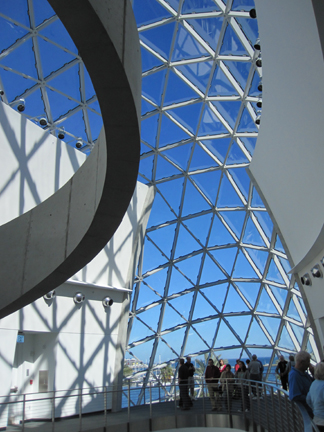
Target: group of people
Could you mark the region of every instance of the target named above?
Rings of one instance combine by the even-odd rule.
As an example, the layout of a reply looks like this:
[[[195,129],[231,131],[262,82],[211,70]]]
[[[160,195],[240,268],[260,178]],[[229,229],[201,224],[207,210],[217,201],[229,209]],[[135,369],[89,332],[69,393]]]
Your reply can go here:
[[[283,355],[281,355],[275,371],[279,376],[281,381],[282,387],[284,390],[288,390],[288,379],[289,373],[291,370],[291,368],[295,366],[295,360],[293,355],[289,355],[289,362],[286,361]]]

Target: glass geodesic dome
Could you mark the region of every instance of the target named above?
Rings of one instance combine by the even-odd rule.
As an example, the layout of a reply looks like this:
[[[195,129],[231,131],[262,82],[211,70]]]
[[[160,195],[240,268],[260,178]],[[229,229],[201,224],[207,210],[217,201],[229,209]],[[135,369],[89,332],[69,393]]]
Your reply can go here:
[[[271,367],[279,353],[286,354],[306,348],[313,356],[316,350],[313,335],[297,283],[288,273],[290,269],[286,254],[262,200],[248,177],[246,169],[251,161],[258,134],[257,118],[260,113],[262,68],[256,65],[261,52],[253,47],[258,37],[257,19],[251,18],[250,13],[255,4],[250,0],[132,0],[133,7],[138,26],[142,55],[143,78],[142,88],[141,158],[139,180],[155,188],[156,194],[146,233],[144,246],[131,299],[126,358],[138,363],[133,375],[148,380],[166,363],[176,362],[179,356],[190,354],[195,361],[213,353],[229,360],[255,353],[270,365],[264,379],[270,378]],[[97,138],[102,125],[99,105],[89,77],[76,48],[49,4],[43,0],[5,0],[0,3],[0,86],[3,101],[16,108],[19,99],[24,99],[25,107],[24,115],[39,124],[41,118],[47,119],[43,127],[56,135],[63,130],[66,142],[74,146],[79,142],[81,151],[89,153]]]

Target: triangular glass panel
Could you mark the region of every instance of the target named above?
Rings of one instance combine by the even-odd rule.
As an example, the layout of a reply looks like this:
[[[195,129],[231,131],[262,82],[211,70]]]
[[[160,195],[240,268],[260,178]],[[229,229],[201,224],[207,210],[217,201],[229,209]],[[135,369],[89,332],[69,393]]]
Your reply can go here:
[[[199,334],[206,342],[209,346],[210,347],[212,346],[212,342],[215,335],[215,330],[218,324],[219,320],[218,317],[217,319],[209,320],[207,321],[194,324],[193,326]]]
[[[161,70],[163,71],[158,71],[143,77],[142,80],[142,94],[150,100],[157,104],[159,107],[161,104],[161,100],[165,85],[166,70]]]
[[[223,124],[210,108],[206,105],[205,106],[204,111],[202,116],[199,130],[198,135],[201,136],[211,135],[215,135],[223,133],[227,133],[228,131]]]
[[[141,139],[149,144],[153,147],[155,148],[156,144],[157,128],[158,125],[159,115],[155,115],[149,117],[142,120],[141,125]]]
[[[213,316],[217,314],[217,312],[208,302],[199,292],[197,294],[195,306],[194,311],[192,318],[193,321],[210,316]]]
[[[171,277],[169,285],[168,296],[172,295],[172,294],[180,292],[193,288],[193,282],[192,284],[174,267],[172,267],[172,270]],[[184,265],[184,269],[179,267],[181,271],[185,274],[187,269]],[[185,260],[180,263],[186,263],[187,260]]]
[[[234,286],[230,286],[226,300],[225,307],[223,312],[225,313],[236,312],[245,312],[249,311],[249,309],[242,299],[233,287]]]
[[[290,325],[296,338],[297,339],[300,346],[302,345],[303,338],[304,334],[304,328],[300,326],[298,326],[294,324],[290,323]]]
[[[208,346],[195,331],[191,328],[190,328],[187,340],[186,349],[186,351],[193,351],[198,352],[206,350],[209,348]],[[207,324],[205,327],[207,329],[208,323],[204,323],[202,324]],[[196,368],[196,374],[197,372],[197,366]]]
[[[219,268],[210,257],[206,254],[203,268],[200,280],[200,285],[207,283],[211,283],[216,282],[220,280],[225,280],[227,277]]]
[[[309,335],[308,338],[307,346],[306,351],[311,355],[311,359],[316,362],[317,360],[317,358],[314,353],[312,346],[312,344],[311,344],[309,339],[312,337],[313,339],[313,337]],[[314,341],[313,342],[314,344]]]
[[[163,178],[167,178],[181,173],[182,172],[178,169],[159,154],[157,156],[157,160],[156,175],[154,179],[159,180]]]
[[[192,133],[195,134],[200,116],[200,114],[203,104],[201,103],[194,103],[194,104],[170,110],[167,111],[171,115],[180,123]]]
[[[305,317],[307,316],[307,313],[304,302],[303,302],[302,298],[301,298],[297,296],[296,297],[304,313]]]
[[[168,300],[169,304],[171,304],[186,320],[189,318],[189,314],[191,307],[194,293],[190,292],[192,293],[182,295],[171,300]]]
[[[246,336],[251,320],[252,319],[250,315],[242,315],[240,316],[230,317],[226,317],[226,319],[230,325],[234,328],[236,332],[243,342],[245,341]]]
[[[175,147],[165,151],[163,151],[163,154],[167,156],[168,158],[169,159],[179,166],[185,171],[187,170],[188,161],[190,156],[193,144],[191,141],[190,143],[180,146]],[[162,126],[163,128],[163,123]]]
[[[143,73],[150,70],[160,66],[164,63],[163,62],[143,47],[141,45],[141,49],[142,69],[142,73]]]
[[[270,242],[270,240],[272,235],[273,227],[273,223],[268,213],[264,211],[255,211],[253,212],[261,226],[263,230],[267,236]]]
[[[294,351],[296,350],[296,348],[285,326],[282,329],[282,330],[280,338],[278,345],[280,347]]]
[[[221,170],[214,170],[216,171],[211,171],[203,173],[197,174],[191,174],[191,178],[196,184],[199,188],[210,201],[214,204],[216,200],[216,196],[218,191],[219,184],[221,176]]]
[[[263,288],[259,300],[257,307],[257,311],[260,312],[264,312],[273,314],[277,314],[279,313],[268,294],[265,288]]]
[[[169,360],[179,356],[180,355],[176,352],[172,351],[168,346],[163,340],[162,338],[158,340],[158,345],[155,356],[154,363],[157,363],[161,361],[162,363]]]
[[[223,175],[223,176],[217,202],[217,207],[220,208],[243,207],[244,205],[242,201],[233,187],[231,183],[228,179],[227,176]]]
[[[85,87],[85,93],[86,99],[87,101],[93,97],[94,97],[96,93],[95,92],[92,82],[92,81],[87,70],[83,64],[84,81]],[[98,108],[95,109],[100,113],[101,112],[98,101],[94,103],[96,103]]]
[[[268,285],[273,293],[275,297],[282,309],[284,309],[285,304],[288,293],[288,291],[287,290],[276,287],[277,286]]]
[[[181,348],[183,344],[184,336],[186,328],[181,328],[181,329],[165,334],[162,336],[165,341],[170,345],[177,354],[179,356],[181,349]]]
[[[287,317],[288,316],[300,322],[302,322],[302,321],[294,303],[293,299],[291,299],[289,304],[289,308],[287,313]]]
[[[194,256],[178,262],[177,263],[176,265],[179,269],[192,283],[194,285],[196,284],[197,278],[201,263],[202,254],[199,254]],[[178,288],[177,292],[180,291]]]
[[[239,251],[239,253],[235,264],[235,268],[233,274],[233,278],[258,278],[258,277],[251,265],[244,255],[242,251]]]
[[[204,56],[208,58],[209,54],[197,40],[181,25],[179,25],[176,38],[175,43],[173,48],[171,61],[186,60],[199,58]]]
[[[246,149],[250,154],[252,156],[253,156],[257,138],[251,137],[240,137],[240,139],[243,143]]]
[[[209,247],[222,245],[234,243],[235,241],[234,239],[222,222],[216,215],[213,222],[212,230],[210,234],[210,236],[208,244]]]
[[[159,193],[156,193],[153,203],[152,211],[151,211],[148,223],[148,228],[152,227],[153,226],[157,226],[165,222],[166,221],[170,221],[175,219],[175,216],[170,209],[168,205],[164,200]]]
[[[87,109],[87,113],[90,125],[91,133],[92,140],[94,141],[98,138],[103,125],[103,121],[101,116],[97,114],[92,112],[91,110]]]
[[[222,101],[224,102],[216,101],[212,101],[213,105],[217,108],[218,111],[231,127],[234,128],[239,111],[241,107],[241,102],[239,101]]]
[[[147,275],[144,279],[145,283],[146,283],[158,293],[161,295],[157,296],[159,300],[164,294],[168,269],[169,268],[164,268],[148,276]],[[151,300],[154,301],[156,300]]]
[[[258,23],[256,19],[246,18],[237,17],[237,20],[244,33],[251,43],[252,44],[254,44],[259,34],[258,27]]]
[[[261,79],[257,71],[255,71],[253,77],[250,88],[249,92],[249,96],[259,97],[262,94],[258,88]]]
[[[79,71],[79,65],[74,65],[60,74],[56,76],[52,79],[48,81],[49,86],[53,87],[53,88],[58,90],[67,95],[70,96],[79,101],[81,100],[80,88]]]
[[[221,320],[220,328],[219,328],[217,336],[215,343],[214,348],[225,347],[230,347],[238,345],[242,344],[241,343],[235,336],[223,320]]]
[[[83,141],[87,142],[88,136],[87,138],[85,127],[84,119],[82,110],[76,112],[61,123],[60,124],[61,128],[63,126],[66,130],[73,134],[77,137],[80,137]],[[53,115],[53,107],[55,108],[54,111],[58,117],[59,113],[60,115],[60,110],[58,108],[57,103],[62,102],[61,109],[61,116],[68,111],[69,101],[68,99],[61,96],[57,93],[48,91],[47,92],[51,106],[52,113]]]
[[[257,249],[248,248],[244,248],[244,249],[249,255],[252,259],[255,264],[258,268],[261,274],[263,274],[268,257],[269,256],[268,251],[261,251]]]
[[[235,282],[235,284],[239,289],[246,299],[250,304],[252,308],[254,308],[256,300],[258,296],[260,287],[260,283],[258,282]]]
[[[148,30],[140,32],[139,36],[142,41],[159,54],[166,59],[168,60],[173,36],[176,26],[174,22]]]
[[[245,89],[247,80],[250,70],[252,66],[250,61],[243,62],[225,61],[224,63],[228,68],[234,77],[238,82],[242,88],[243,89]]]
[[[197,19],[188,19],[187,21],[194,29],[203,39],[204,41],[208,43],[213,50],[215,50],[218,42],[224,18],[222,17],[209,17],[211,18]],[[211,4],[210,8],[214,11],[218,9],[213,1],[209,0]],[[203,2],[204,7],[208,8],[208,5],[205,5],[208,1]],[[195,12],[199,12],[196,10],[199,8],[194,8]],[[209,11],[205,9],[202,11],[206,12]],[[198,9],[202,9],[201,7]]]
[[[48,38],[56,43],[61,46],[78,55],[78,50],[74,43],[69,34],[60,20],[55,20],[49,25],[43,28],[39,33],[44,36]]]
[[[25,109],[24,114],[25,114],[32,117],[44,116],[44,114],[46,118],[45,111],[45,109],[41,92],[41,90],[39,89],[31,93],[26,97],[25,98]]]
[[[250,115],[248,110],[245,108],[242,114],[238,128],[237,127],[237,132],[257,132],[257,127],[254,121]]]
[[[231,248],[226,248],[215,250],[210,250],[209,252],[223,268],[229,275],[231,275],[235,258],[237,254],[237,250],[236,246]]]
[[[174,257],[177,258],[181,256],[184,256],[192,252],[192,251],[196,251],[201,249],[201,245],[197,242],[187,230],[187,229],[180,225],[180,229],[177,241],[175,253]]]
[[[141,103],[141,115],[143,116],[150,112],[154,111],[156,108],[150,103],[149,102],[142,98]]]
[[[285,251],[280,239],[279,235],[277,234],[276,238],[275,247],[276,250],[281,252],[284,253],[285,253]]]
[[[167,257],[170,257],[175,232],[176,224],[172,224],[149,232],[148,231],[147,236],[151,238],[151,239],[164,253]]]
[[[154,333],[146,326],[140,321],[135,317],[133,321],[132,328],[129,340],[129,344],[140,340],[143,339],[148,336],[153,336]]]
[[[5,50],[15,43],[16,41],[24,36],[28,33],[28,30],[24,29],[21,27],[14,24],[10,21],[2,17],[0,17],[0,52],[4,51]],[[2,3],[1,6],[2,8]]]
[[[283,280],[281,275],[273,259],[271,259],[271,261],[268,272],[266,278],[269,281],[271,281],[279,283],[284,284],[284,280]]]
[[[246,343],[248,345],[268,345],[271,343],[270,342],[266,336],[255,318],[254,317],[249,331],[249,332]]]
[[[130,356],[134,356],[143,363],[143,367],[146,368],[150,359],[153,346],[154,340],[149,341],[128,349],[129,355]]]
[[[239,239],[240,238],[242,229],[246,214],[246,212],[244,211],[238,210],[240,211],[225,211],[219,212],[220,216],[222,216],[226,222],[236,235]]]
[[[181,128],[173,121],[169,119],[166,115],[162,114],[161,126],[160,130],[159,141],[159,148],[163,147],[167,145],[183,141],[190,139],[190,136]],[[184,151],[183,146],[175,147],[179,153]],[[187,148],[190,148],[192,146],[192,142],[188,144]],[[182,156],[185,161],[186,155],[186,151]],[[174,148],[170,151],[176,151]]]
[[[182,8],[182,14],[186,14],[203,12],[220,11],[219,5],[218,7],[213,0],[203,0],[205,1],[197,0],[184,0]]]
[[[40,37],[38,37],[38,42],[41,60],[42,64],[43,76],[46,77],[50,75],[54,71],[61,69],[65,65],[76,59],[76,57],[68,53],[62,49],[60,49],[52,43],[46,41]]]
[[[136,310],[149,305],[150,304],[161,300],[161,297],[160,297],[151,290],[145,283],[141,283],[141,285],[139,291],[138,299],[136,305]],[[155,307],[154,310],[156,310]]]
[[[28,3],[24,0],[16,0],[13,8],[12,2],[8,1],[7,2],[5,1],[1,2],[1,14],[6,15],[16,21],[17,21],[27,27],[30,27],[30,24],[28,12]],[[14,24],[11,24],[11,28],[15,26]],[[1,23],[0,28],[2,28],[2,24]],[[8,32],[8,29],[5,31]]]
[[[172,16],[167,10],[158,3],[150,0],[140,0],[142,1],[135,0],[133,3],[133,11],[135,16],[136,22],[138,27],[149,24],[168,18]]]
[[[270,335],[274,341],[276,340],[281,320],[280,318],[277,318],[265,316],[260,315],[259,317]]]
[[[188,79],[200,90],[205,93],[209,80],[211,70],[213,63],[210,61],[203,62],[191,63],[188,64],[177,66],[177,69],[182,72],[183,75]]]
[[[187,226],[194,236],[198,238],[203,245],[205,245],[211,222],[212,218],[212,214],[209,214],[205,215],[199,216],[186,220],[184,220],[183,223],[186,227]]]
[[[144,175],[147,179],[151,180],[152,176],[153,164],[154,160],[154,156],[147,156],[149,157],[144,157],[140,159],[139,172],[140,173]]]
[[[167,259],[153,244],[152,242],[145,239],[144,253],[143,266],[143,273],[146,273],[148,271],[156,268],[162,264],[166,263]]]
[[[205,288],[201,288],[200,291],[216,308],[220,313],[223,309],[228,288],[228,283],[222,283],[217,285],[216,285]]]
[[[223,96],[238,95],[237,91],[236,90],[228,79],[227,77],[219,66],[217,66],[215,70],[211,84],[208,92],[209,96]]]
[[[0,60],[0,64],[8,67],[12,69],[20,72],[37,80],[38,79],[38,75],[35,63],[36,63],[35,58],[32,39],[30,38],[21,45],[9,52],[9,54],[5,56]],[[36,83],[34,81],[34,86]]]
[[[35,22],[35,26],[38,26],[46,20],[55,15],[54,11],[48,2],[44,2],[44,0],[33,0],[33,7]]]
[[[168,4],[169,3],[172,6],[175,11],[178,11],[179,9],[179,0],[166,0]]]
[[[196,99],[198,98],[198,94],[191,88],[176,74],[170,69],[168,77],[168,84],[165,95],[164,102],[164,106],[175,103],[183,102],[186,101]]]
[[[254,8],[254,0],[233,0],[231,10],[236,11],[250,11],[250,9]]]
[[[218,165],[212,157],[197,143],[195,146],[194,153],[191,162],[190,167],[190,171],[203,169],[211,167],[217,167]]]
[[[245,167],[240,168],[230,169],[228,171],[232,177],[239,188],[241,192],[247,200],[248,198],[249,189],[250,183],[250,179],[246,171]]]
[[[184,180],[183,178],[177,178],[179,179],[170,180],[170,181],[158,184],[158,188],[164,197],[168,202],[177,215],[178,214],[182,192]]]
[[[227,158],[226,163],[227,166],[234,164],[244,164],[249,163],[249,162],[245,155],[237,143],[234,141],[231,147],[230,152]]]
[[[246,225],[243,239],[243,243],[246,244],[260,246],[266,246],[259,232],[253,222],[250,216]]]
[[[162,331],[167,330],[165,329],[170,329],[176,326],[176,325],[183,324],[184,322],[183,318],[171,307],[167,304],[165,306],[163,320],[162,327]]]
[[[234,31],[230,24],[228,24],[225,33],[223,40],[223,43],[220,51],[220,55],[248,55],[242,43]]]
[[[288,273],[291,271],[291,267],[288,260],[281,257],[278,257],[279,260],[284,270],[285,271],[288,278],[289,279],[291,279],[292,275]]]
[[[260,207],[261,208],[265,208],[265,207],[260,196],[257,191],[255,187],[253,187],[252,195],[251,206],[251,207],[256,208]]]
[[[222,162],[224,162],[229,148],[229,146],[232,140],[231,138],[220,138],[222,139],[203,140],[202,143]]]
[[[210,210],[211,208],[207,202],[199,192],[192,184],[189,180],[187,182],[185,195],[183,208],[182,212],[182,216],[186,216],[190,214],[200,213],[204,210]]]

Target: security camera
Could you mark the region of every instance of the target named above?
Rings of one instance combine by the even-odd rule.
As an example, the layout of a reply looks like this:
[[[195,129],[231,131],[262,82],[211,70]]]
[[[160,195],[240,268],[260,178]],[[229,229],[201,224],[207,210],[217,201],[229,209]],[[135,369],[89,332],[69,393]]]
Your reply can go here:
[[[259,50],[261,50],[260,39],[258,38],[254,44],[254,46],[255,50],[261,51]]]
[[[319,278],[323,277],[323,274],[319,266],[320,265],[315,265],[311,270],[312,276],[315,278]]]
[[[258,91],[262,92],[263,89],[262,82],[261,80],[260,83],[258,85]]]
[[[262,59],[260,58],[259,57],[256,61],[256,66],[258,67],[262,67]]]
[[[260,125],[261,119],[261,115],[259,115],[256,117],[255,124]]]
[[[83,142],[79,141],[76,143],[76,146],[79,150],[82,146],[82,143]]]
[[[4,92],[1,88],[0,90],[0,96],[3,96],[4,94]]]
[[[263,100],[259,99],[256,104],[258,108],[262,108],[262,101]]]
[[[47,126],[47,119],[43,117],[39,119],[39,124],[44,127]]]
[[[107,296],[108,297],[105,297],[102,301],[102,305],[103,303],[104,308],[106,308],[110,306],[112,306],[113,302],[113,298],[112,300],[111,298]]]
[[[65,137],[64,129],[61,129],[58,131],[58,135],[57,135],[59,139],[63,140]]]
[[[76,293],[73,299],[74,303],[77,304],[82,304],[84,302],[85,298],[85,297],[82,293],[78,292],[79,293]]]
[[[257,16],[256,11],[254,8],[250,10],[249,13],[249,14],[252,19],[255,19]]]
[[[300,278],[303,285],[309,286],[313,285],[312,284],[310,277],[308,273],[305,274]]]
[[[49,292],[42,297],[46,300],[50,300],[54,298],[55,298],[56,294],[55,290],[53,290]]]
[[[23,112],[25,109],[25,101],[24,99],[20,99],[18,102],[17,106],[17,110],[20,112]]]

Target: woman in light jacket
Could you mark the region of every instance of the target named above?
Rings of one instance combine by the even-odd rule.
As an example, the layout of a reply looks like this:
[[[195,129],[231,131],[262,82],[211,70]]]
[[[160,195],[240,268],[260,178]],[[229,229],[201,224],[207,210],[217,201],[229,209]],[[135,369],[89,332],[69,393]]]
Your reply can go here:
[[[314,373],[315,380],[311,385],[308,393],[306,397],[306,401],[307,403],[313,411],[314,415],[313,421],[321,432],[324,432],[324,363],[322,361],[316,365]]]
[[[234,389],[234,375],[231,371],[231,365],[227,364],[225,369],[222,373],[220,378],[220,382],[222,387],[223,397],[225,401],[225,407],[226,411],[230,409],[232,396]],[[229,401],[229,406],[228,404]]]

